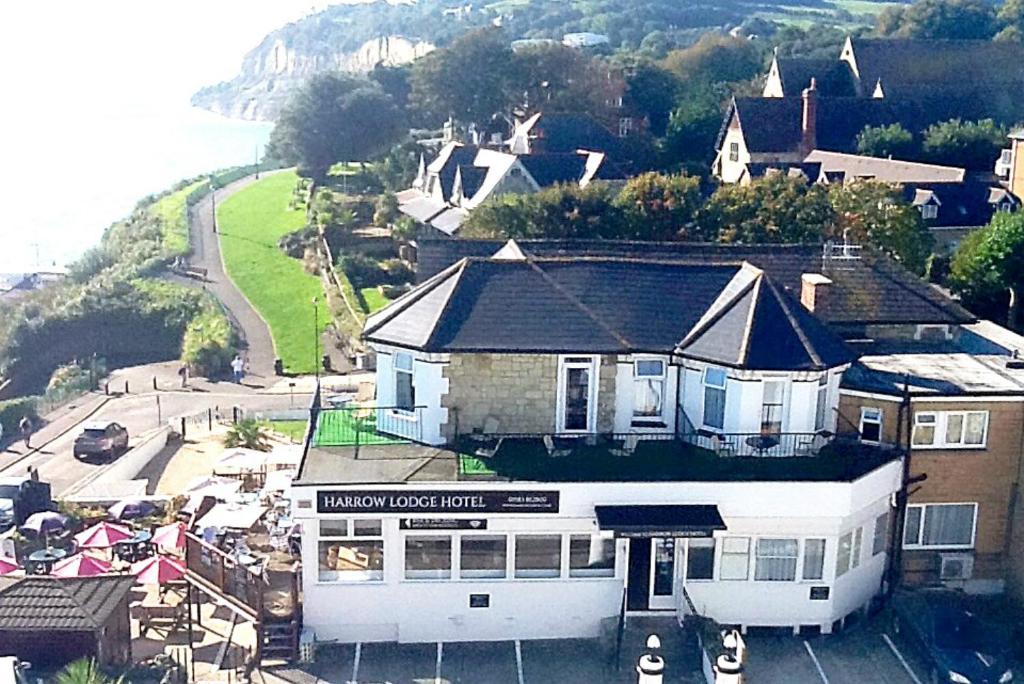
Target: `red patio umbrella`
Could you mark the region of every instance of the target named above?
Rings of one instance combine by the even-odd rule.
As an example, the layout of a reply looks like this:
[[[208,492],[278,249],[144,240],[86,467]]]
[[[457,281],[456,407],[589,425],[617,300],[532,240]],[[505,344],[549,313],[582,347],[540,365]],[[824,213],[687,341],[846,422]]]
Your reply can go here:
[[[0,558],[0,576],[11,573],[20,568],[20,566],[11,560],[3,558]]]
[[[186,571],[184,566],[178,561],[165,556],[157,555],[131,565],[131,573],[135,575],[139,584],[162,584],[182,578]]]
[[[74,539],[79,548],[85,549],[90,548],[109,548],[119,543],[133,538],[136,534],[128,528],[103,521],[75,535]]]
[[[153,544],[165,550],[172,551],[179,551],[185,547],[186,525],[182,522],[175,522],[156,529],[151,540]]]
[[[112,570],[112,566],[109,562],[84,553],[80,553],[65,559],[54,566],[51,575],[59,577],[89,577],[106,574]]]

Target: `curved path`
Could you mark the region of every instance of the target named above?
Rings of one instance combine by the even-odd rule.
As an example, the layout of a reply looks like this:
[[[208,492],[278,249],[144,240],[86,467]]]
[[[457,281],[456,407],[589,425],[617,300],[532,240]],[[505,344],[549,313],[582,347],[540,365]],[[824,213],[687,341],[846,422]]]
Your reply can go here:
[[[273,364],[276,357],[273,341],[268,326],[225,272],[221,255],[219,238],[215,231],[214,206],[256,181],[256,176],[248,176],[224,187],[205,197],[192,208],[189,215],[190,241],[192,252],[188,262],[196,269],[206,269],[207,277],[203,287],[216,296],[226,309],[242,339],[242,346],[249,362],[250,374],[266,378],[273,377]]]

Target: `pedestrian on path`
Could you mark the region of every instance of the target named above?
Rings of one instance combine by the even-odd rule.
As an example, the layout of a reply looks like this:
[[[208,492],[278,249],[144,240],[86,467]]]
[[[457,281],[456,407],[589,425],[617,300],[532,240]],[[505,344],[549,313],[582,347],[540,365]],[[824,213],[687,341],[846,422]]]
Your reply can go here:
[[[241,383],[242,379],[244,375],[245,363],[239,355],[236,355],[232,361],[231,366],[233,373],[234,382]]]
[[[186,389],[188,382],[188,367],[185,363],[179,368],[178,373],[181,379],[181,387]]]
[[[33,429],[32,422],[28,416],[23,416],[19,423],[19,427],[26,449],[30,448],[30,441]]]

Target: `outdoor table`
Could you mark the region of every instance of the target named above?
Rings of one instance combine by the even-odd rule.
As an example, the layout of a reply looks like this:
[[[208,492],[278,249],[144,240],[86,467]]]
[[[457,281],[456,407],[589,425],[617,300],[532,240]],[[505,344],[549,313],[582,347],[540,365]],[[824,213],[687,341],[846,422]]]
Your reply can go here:
[[[32,566],[33,574],[49,574],[55,563],[65,558],[68,554],[65,550],[58,548],[48,548],[33,552],[28,559]]]
[[[756,450],[759,455],[764,455],[765,452],[779,444],[778,438],[770,435],[757,435],[746,438],[745,443]]]

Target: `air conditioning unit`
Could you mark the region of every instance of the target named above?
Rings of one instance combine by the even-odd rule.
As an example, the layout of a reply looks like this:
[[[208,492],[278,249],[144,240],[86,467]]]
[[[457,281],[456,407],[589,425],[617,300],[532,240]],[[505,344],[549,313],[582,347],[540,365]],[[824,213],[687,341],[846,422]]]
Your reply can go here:
[[[972,554],[964,553],[945,553],[940,555],[940,580],[944,582],[952,582],[969,580],[972,576],[974,559]]]

